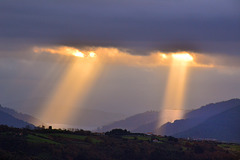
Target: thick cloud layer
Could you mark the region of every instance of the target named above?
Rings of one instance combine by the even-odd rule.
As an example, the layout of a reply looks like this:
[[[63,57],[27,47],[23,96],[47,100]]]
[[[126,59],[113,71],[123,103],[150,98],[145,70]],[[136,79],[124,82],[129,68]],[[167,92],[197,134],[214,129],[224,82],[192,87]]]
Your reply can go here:
[[[119,1],[107,0],[83,0],[79,1],[75,0],[70,0],[66,1],[58,0],[49,1],[45,0],[38,1],[34,0],[2,0],[0,3],[0,44],[1,50],[8,50],[14,48],[18,43],[18,47],[24,46],[28,44],[34,45],[39,44],[66,45],[78,47],[87,46],[106,46],[130,49],[134,54],[147,54],[154,50],[169,51],[189,50],[192,51],[205,53],[240,54],[240,4],[238,0],[184,0],[180,1],[172,0],[150,0],[146,1],[142,0],[123,0]]]

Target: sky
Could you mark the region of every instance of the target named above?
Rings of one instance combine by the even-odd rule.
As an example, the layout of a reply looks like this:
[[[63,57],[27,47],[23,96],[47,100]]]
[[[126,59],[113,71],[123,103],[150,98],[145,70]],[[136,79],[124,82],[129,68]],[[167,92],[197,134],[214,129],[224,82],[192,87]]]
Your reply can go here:
[[[149,110],[174,109],[191,110],[206,104],[239,97],[240,93],[240,2],[236,0],[131,0],[54,0],[50,1],[44,0],[39,1],[33,0],[0,0],[0,103],[11,108],[40,117],[48,112],[53,112],[57,109],[50,106],[73,106],[63,110],[64,113],[72,114],[67,110],[74,110],[78,107],[131,115]],[[181,67],[174,69],[173,54],[187,54],[193,56],[193,61],[185,64],[184,74],[171,79],[171,74],[176,74]],[[175,93],[181,95],[181,108],[170,103],[166,103],[167,99],[166,95],[171,95],[173,102]],[[178,83],[184,75],[183,89],[177,89]],[[173,88],[171,92],[168,92],[169,88]]]

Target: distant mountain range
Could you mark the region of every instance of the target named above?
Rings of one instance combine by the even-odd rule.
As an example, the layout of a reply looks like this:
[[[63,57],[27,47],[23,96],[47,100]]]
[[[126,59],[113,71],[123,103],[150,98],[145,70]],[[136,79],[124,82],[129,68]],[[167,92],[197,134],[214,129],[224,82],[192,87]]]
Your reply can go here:
[[[44,119],[40,119],[46,124],[44,125],[51,125],[56,127],[65,128],[84,128],[82,129],[92,128],[96,129],[99,125],[100,126],[111,123],[115,121],[121,120],[127,116],[121,113],[116,113],[105,111],[104,111],[89,107],[88,108],[76,107],[72,115],[68,119],[67,123],[66,124],[66,120],[60,119],[55,119],[57,118],[53,116],[49,117],[45,117]],[[42,111],[40,110],[44,105],[43,101],[44,102],[46,101],[46,97],[37,97],[39,98],[24,99],[26,100],[12,102],[4,105],[9,106],[15,106],[31,113],[33,113],[38,114],[34,111]],[[31,121],[30,122],[34,124],[35,123]]]
[[[75,111],[75,115],[71,116],[67,124],[66,125],[65,121],[61,121],[54,119],[54,116],[50,117],[53,119],[47,119],[45,120],[49,123],[45,123],[38,119],[30,115],[21,113],[9,108],[3,107],[0,104],[0,111],[9,115],[10,115],[15,118],[37,126],[41,126],[42,125],[46,126],[51,125],[54,127],[59,128],[72,128],[91,129],[96,129],[98,125],[99,126],[121,119],[125,117],[123,114],[114,113],[101,111],[99,110],[83,109],[79,108],[79,110]],[[7,122],[4,122],[0,121],[0,124],[7,124]]]
[[[179,120],[174,121],[174,123],[170,123],[170,122],[165,124],[160,128],[156,130],[156,132],[162,135],[174,135],[181,132],[185,131],[198,125],[202,123],[208,119],[225,111],[232,109],[232,108],[240,105],[240,99],[231,99],[231,100],[215,103],[209,104],[198,109],[192,111],[187,114],[186,113],[185,119]]]
[[[98,131],[103,132],[108,131],[114,128],[120,128],[129,130],[133,132],[138,132],[142,133],[153,132],[157,134],[165,135],[169,135],[179,137],[205,139],[214,139],[222,141],[235,142],[240,142],[240,127],[239,129],[240,118],[239,120],[240,114],[239,110],[240,104],[240,99],[231,99],[231,100],[215,103],[209,104],[198,109],[189,112],[185,114],[185,118],[180,120],[175,120],[173,123],[169,122],[156,129],[159,112],[149,111],[151,112],[146,112],[132,116],[120,121],[117,121],[108,125],[106,125],[98,129]]]
[[[142,113],[131,116],[123,120],[117,121],[99,128],[98,129],[97,131],[100,132],[104,132],[109,131],[113,129],[118,128],[126,129],[130,131],[134,131],[135,130],[142,125],[147,125],[148,127],[148,124],[153,122],[157,120],[159,115],[159,112],[153,111],[149,111]]]
[[[100,127],[99,127],[97,131],[100,132],[104,132],[109,131],[116,128],[126,129],[132,132],[142,133],[153,132],[156,127],[160,113],[161,112],[155,111],[148,111],[146,112],[134,115],[122,120],[118,121],[116,121],[107,125]],[[176,110],[168,110],[164,112],[166,112],[170,114],[179,115],[175,113],[183,112],[184,111]],[[170,121],[174,120],[170,117],[166,115],[164,115],[165,122],[166,121]]]
[[[22,120],[18,119],[11,115],[5,112],[0,110],[0,125],[7,125],[11,127],[23,128],[25,127],[34,128],[35,126],[29,123]]]
[[[132,132],[145,133],[152,132],[158,134],[172,136],[182,138],[205,139],[215,139],[219,141],[234,142],[240,143],[240,99],[231,99],[231,100],[215,103],[209,104],[198,109],[186,113],[184,119],[176,120],[173,122],[168,122],[164,124],[159,128],[156,129],[158,118],[160,112],[153,111],[149,111],[131,116],[122,120],[113,122],[109,124],[99,128],[95,131],[101,132],[105,132],[117,128],[126,129]],[[9,126],[18,127],[26,127],[27,125],[31,127],[36,126],[44,124],[39,120],[27,114],[20,113],[8,108],[2,107],[0,104],[0,124],[4,124]],[[79,126],[82,125],[92,125],[101,124],[115,119],[119,119],[123,115],[117,114],[112,114],[107,112],[91,110],[82,110],[82,113],[75,113],[79,115],[76,120],[74,117],[70,122]],[[172,111],[165,115],[167,118],[169,114],[174,113]]]
[[[235,107],[216,115],[209,118],[203,122],[198,125],[194,127],[179,133],[172,135],[179,138],[187,138],[189,137],[195,139],[214,139],[220,141],[231,142],[235,142],[240,143],[240,105],[236,107]]]
[[[34,125],[37,126],[43,125],[44,123],[40,121],[40,120],[30,115],[26,114],[20,113],[14,110],[9,108],[3,107],[0,104],[0,111],[4,113],[6,113],[11,116],[19,120],[21,120]]]

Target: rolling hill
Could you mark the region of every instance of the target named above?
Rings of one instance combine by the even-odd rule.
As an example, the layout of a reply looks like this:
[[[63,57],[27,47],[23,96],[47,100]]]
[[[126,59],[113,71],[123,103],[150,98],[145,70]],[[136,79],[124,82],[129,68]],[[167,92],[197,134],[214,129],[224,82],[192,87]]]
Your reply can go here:
[[[203,138],[210,139],[214,139],[222,141],[233,142],[240,142],[240,131],[239,127],[240,119],[237,117],[240,117],[239,109],[240,103],[240,99],[233,99],[225,101],[210,104],[203,106],[198,109],[191,111],[185,114],[185,119],[176,120],[172,123],[170,122],[166,123],[159,128],[155,129],[157,123],[159,112],[151,111],[145,112],[140,114],[134,115],[123,120],[117,121],[99,128],[97,131],[101,132],[105,132],[110,130],[116,128],[126,129],[136,133],[142,133],[153,132],[157,134],[171,136],[181,137],[188,138],[186,137],[202,139]]]
[[[152,111],[148,111],[143,113],[142,113],[131,116],[123,120],[117,121],[112,123],[108,125],[106,125],[102,127],[97,130],[99,132],[104,132],[109,131],[116,128],[126,129],[132,131],[133,131],[138,128],[138,127],[142,125],[146,125],[157,120],[158,118],[159,112]]]
[[[186,118],[185,119],[177,120],[172,123],[169,122],[163,125],[162,126],[162,127],[156,130],[157,133],[163,135],[174,135],[194,127],[202,123],[209,118],[210,118],[221,113],[226,111],[239,105],[240,105],[240,99],[231,99],[231,100],[215,103],[209,104],[198,109],[192,111],[186,114]]]
[[[98,128],[97,132],[104,132],[109,131],[116,128],[126,129],[132,131],[130,132],[144,133],[153,132],[156,127],[158,120],[160,112],[156,111],[145,111],[147,112],[137,114],[132,116],[128,117],[125,119],[111,123],[102,127]],[[183,111],[175,110],[168,110],[164,112],[166,112],[170,114],[174,114],[178,113]],[[171,121],[173,120],[172,117],[168,117],[168,115],[165,115],[164,117],[165,121]]]
[[[200,124],[192,128],[182,132],[173,135],[173,136],[178,137],[185,138],[190,137],[196,139],[215,139],[218,141],[235,142],[240,143],[240,124],[239,126],[240,120],[240,105],[238,106],[230,109],[226,111],[211,117],[206,120]]]
[[[33,127],[35,126],[22,120],[18,119],[14,117],[9,114],[2,111],[0,111],[0,124],[2,125],[6,125],[12,127],[23,128],[27,126],[31,128],[35,128]]]
[[[17,119],[27,122],[36,126],[39,126],[45,124],[42,122],[38,119],[30,115],[26,114],[20,113],[14,110],[9,108],[3,107],[0,105],[0,111],[1,111],[8,114]]]

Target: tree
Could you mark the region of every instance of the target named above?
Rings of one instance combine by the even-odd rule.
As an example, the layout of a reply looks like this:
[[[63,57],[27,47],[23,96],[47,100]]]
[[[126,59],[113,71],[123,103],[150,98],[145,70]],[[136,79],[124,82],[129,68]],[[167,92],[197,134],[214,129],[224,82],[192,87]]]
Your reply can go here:
[[[127,135],[131,134],[131,132],[126,130],[125,128],[125,130],[121,129],[114,129],[109,132],[104,133],[107,135],[118,135],[116,136],[121,135]]]

